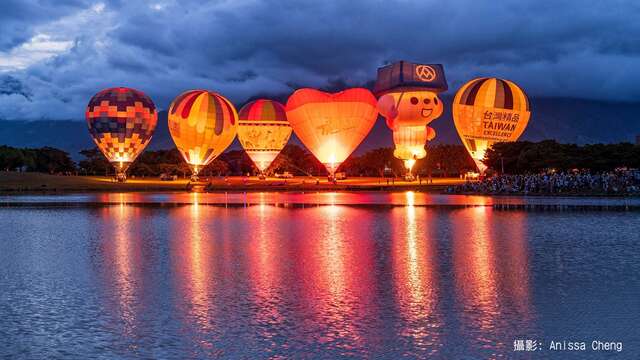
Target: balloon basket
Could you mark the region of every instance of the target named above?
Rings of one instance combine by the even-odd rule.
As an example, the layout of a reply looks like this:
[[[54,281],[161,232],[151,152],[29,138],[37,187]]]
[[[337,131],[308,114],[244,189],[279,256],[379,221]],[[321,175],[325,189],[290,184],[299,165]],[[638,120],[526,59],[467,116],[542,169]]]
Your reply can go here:
[[[126,182],[126,174],[123,172],[121,172],[116,174],[116,181],[122,183]]]
[[[329,183],[337,184],[337,180],[335,175],[336,171],[340,164],[340,163],[331,162],[329,163],[323,163],[327,171],[328,175],[327,174],[327,179]]]

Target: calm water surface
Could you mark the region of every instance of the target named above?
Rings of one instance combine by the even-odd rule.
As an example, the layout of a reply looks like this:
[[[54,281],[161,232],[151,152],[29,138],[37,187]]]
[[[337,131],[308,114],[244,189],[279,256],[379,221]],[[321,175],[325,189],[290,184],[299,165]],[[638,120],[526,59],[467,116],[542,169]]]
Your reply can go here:
[[[411,206],[390,207],[334,205],[290,208],[261,205],[233,208],[195,204],[171,207],[146,207],[128,204],[81,208],[0,208],[0,358],[191,358],[214,357],[239,358],[328,358],[345,357],[474,359],[497,358],[605,358],[634,359],[640,357],[640,215],[636,212],[544,212],[498,211],[486,206],[454,209]],[[547,347],[550,340],[592,341],[623,341],[622,353],[554,353],[544,349],[533,356],[513,352],[514,339],[533,339]]]

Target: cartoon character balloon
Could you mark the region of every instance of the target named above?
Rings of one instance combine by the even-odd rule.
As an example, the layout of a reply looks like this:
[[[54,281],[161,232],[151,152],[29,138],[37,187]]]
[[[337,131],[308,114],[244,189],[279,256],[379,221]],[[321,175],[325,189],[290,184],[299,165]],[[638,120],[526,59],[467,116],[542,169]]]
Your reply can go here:
[[[306,88],[295,91],[289,98],[286,105],[286,112],[288,120],[297,136],[325,167],[332,177],[338,167],[355,149],[371,130],[377,118],[376,99],[369,90],[362,88],[352,88],[336,93],[328,93],[313,89]]]
[[[411,170],[416,160],[426,157],[425,143],[435,138],[435,130],[427,126],[431,122],[442,115],[443,105],[437,94],[448,89],[442,66],[437,64],[425,65],[402,61],[379,69],[376,85],[376,93],[380,95],[377,106],[379,111],[386,119],[386,124],[393,133],[393,140],[395,145],[394,156],[399,159],[403,160],[408,172],[408,177],[412,177]]]
[[[242,107],[238,114],[239,118],[238,135],[240,143],[256,166],[261,172],[265,171],[284,147],[288,141],[292,133],[292,129],[287,120],[286,113],[284,106],[276,101],[260,99],[249,103]]]
[[[236,135],[238,123],[238,115],[232,103],[227,99],[219,94],[205,90],[192,90],[179,95],[172,103],[169,109],[168,118],[169,131],[178,149],[187,163],[191,168],[196,177],[200,170],[223,152],[233,141]]]
[[[426,157],[425,143],[431,140],[435,137],[435,130],[426,125],[440,116],[444,110],[442,102],[435,93],[428,91],[414,91],[404,92],[400,91],[383,95],[378,101],[378,110],[386,119],[387,126],[392,130],[395,147],[394,156],[404,161],[406,167],[410,172],[416,160]]]
[[[117,176],[120,181],[126,180],[125,171],[150,142],[157,124],[157,113],[155,105],[149,97],[138,90],[122,87],[115,87],[102,90],[91,98],[87,107],[85,114],[90,134],[99,149],[117,170]]]
[[[524,131],[530,118],[530,110],[528,98],[521,88],[511,81],[497,78],[479,78],[470,81],[461,87],[456,93],[453,104],[453,115],[455,126],[464,145],[481,172],[486,171],[486,166],[482,163],[487,149],[497,142],[510,141],[516,141]]]

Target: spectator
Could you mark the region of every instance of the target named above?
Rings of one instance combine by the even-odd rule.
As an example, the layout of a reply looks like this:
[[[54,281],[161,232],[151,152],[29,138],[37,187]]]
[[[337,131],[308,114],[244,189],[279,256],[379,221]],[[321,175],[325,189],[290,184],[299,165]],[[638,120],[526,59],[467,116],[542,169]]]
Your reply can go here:
[[[487,178],[478,182],[467,182],[462,185],[449,187],[447,192],[454,193],[512,194],[554,194],[558,195],[565,194],[602,194],[621,195],[640,194],[640,171],[626,171],[603,172],[594,174],[584,171],[566,172],[550,172],[538,174],[518,175],[504,175]]]

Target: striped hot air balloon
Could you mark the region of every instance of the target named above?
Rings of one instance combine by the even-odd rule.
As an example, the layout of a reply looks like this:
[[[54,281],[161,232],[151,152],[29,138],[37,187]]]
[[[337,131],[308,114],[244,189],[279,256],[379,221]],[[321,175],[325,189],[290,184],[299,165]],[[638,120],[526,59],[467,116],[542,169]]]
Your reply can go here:
[[[454,122],[460,138],[481,172],[486,171],[486,166],[481,161],[484,157],[487,149],[497,142],[516,141],[524,131],[530,118],[530,107],[528,99],[523,90],[511,81],[497,78],[479,78],[470,81],[461,87],[457,92],[452,106]]]
[[[234,140],[238,124],[238,115],[232,103],[224,97],[216,93],[205,90],[192,90],[179,95],[171,104],[168,116],[168,126],[172,137],[179,151],[196,176],[200,170],[223,152]]]
[[[149,97],[138,90],[122,87],[115,87],[102,90],[91,98],[87,107],[85,114],[90,134],[97,146],[107,159],[116,168],[119,180],[125,180],[125,171],[150,142],[157,124],[157,113],[155,105]]]
[[[239,116],[238,137],[241,144],[251,159],[261,172],[265,171],[287,143],[293,130],[287,120],[285,109],[283,105],[276,101],[260,99],[244,105],[239,112]]]

